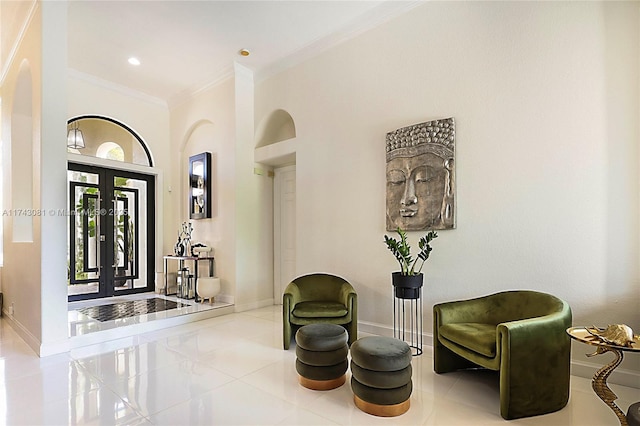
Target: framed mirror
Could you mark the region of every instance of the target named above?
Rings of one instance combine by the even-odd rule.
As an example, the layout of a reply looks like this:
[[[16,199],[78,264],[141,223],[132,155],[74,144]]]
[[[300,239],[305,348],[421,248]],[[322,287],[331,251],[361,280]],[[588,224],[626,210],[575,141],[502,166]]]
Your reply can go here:
[[[208,151],[200,154],[189,157],[189,205],[190,219],[198,219],[211,218],[211,155]]]

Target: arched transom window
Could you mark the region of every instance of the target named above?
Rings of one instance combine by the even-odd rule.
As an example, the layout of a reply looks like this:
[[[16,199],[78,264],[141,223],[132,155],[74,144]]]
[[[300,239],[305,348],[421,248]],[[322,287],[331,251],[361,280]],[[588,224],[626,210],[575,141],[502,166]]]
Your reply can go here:
[[[127,126],[113,119],[96,116],[83,116],[68,121],[69,130],[72,131],[77,128],[81,132],[84,147],[68,147],[68,152],[89,156],[148,166],[153,166],[151,157],[148,149],[140,136]]]

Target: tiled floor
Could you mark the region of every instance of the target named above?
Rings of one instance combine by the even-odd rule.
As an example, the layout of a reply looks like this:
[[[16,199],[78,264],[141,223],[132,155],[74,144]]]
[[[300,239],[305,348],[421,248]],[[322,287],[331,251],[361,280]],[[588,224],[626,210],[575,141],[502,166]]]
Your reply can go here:
[[[176,309],[183,307],[182,303],[161,298],[150,298],[143,300],[131,300],[99,305],[76,309],[79,313],[96,320],[100,322],[114,321],[120,319],[161,312]]]
[[[71,302],[68,306],[69,336],[73,338],[99,332],[103,332],[133,325],[141,324],[198,313],[205,313],[209,311],[232,306],[231,304],[216,300],[214,303],[197,303],[193,300],[181,299],[174,296],[167,296],[151,293],[142,293],[110,298]],[[179,303],[179,307],[175,309],[164,310],[137,316],[127,316],[107,321],[100,321],[83,313],[83,309],[94,307],[101,305],[123,302],[140,301],[146,301],[152,298],[157,298]]]
[[[274,306],[246,312],[226,315],[73,350],[70,353],[39,359],[4,321],[0,319],[0,425],[65,425],[69,424],[118,425],[378,425],[562,425],[598,426],[618,424],[617,418],[592,392],[589,379],[572,377],[571,398],[567,407],[557,413],[507,422],[499,416],[498,382],[495,375],[481,372],[460,372],[443,375],[434,375],[429,351],[413,359],[413,390],[410,410],[402,416],[391,418],[377,418],[359,411],[353,403],[349,382],[337,389],[325,392],[308,390],[298,385],[294,366],[295,346],[286,351],[282,349],[281,306]],[[620,398],[618,402],[623,410],[640,398],[639,389],[610,385]]]

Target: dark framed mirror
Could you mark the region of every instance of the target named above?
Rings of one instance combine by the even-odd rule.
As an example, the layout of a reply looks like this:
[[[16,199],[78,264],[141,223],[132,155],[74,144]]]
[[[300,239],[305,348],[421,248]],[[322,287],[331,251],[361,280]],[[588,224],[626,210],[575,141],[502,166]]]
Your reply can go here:
[[[190,219],[198,219],[211,218],[211,155],[208,151],[200,154],[189,157],[189,205]]]

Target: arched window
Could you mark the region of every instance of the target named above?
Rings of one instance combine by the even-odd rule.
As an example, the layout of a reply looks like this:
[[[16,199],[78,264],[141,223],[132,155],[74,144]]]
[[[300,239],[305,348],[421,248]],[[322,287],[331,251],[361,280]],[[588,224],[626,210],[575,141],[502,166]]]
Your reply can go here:
[[[124,162],[124,151],[121,146],[114,142],[109,141],[101,144],[96,151],[96,157],[118,161]]]
[[[153,166],[153,162],[148,148],[140,136],[126,125],[113,119],[99,116],[82,116],[69,120],[68,124],[70,130],[77,128],[81,132],[85,147],[68,147],[68,152],[82,155],[108,159],[147,166]]]

